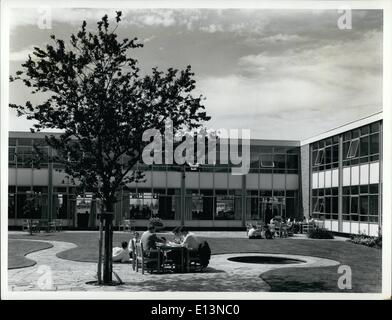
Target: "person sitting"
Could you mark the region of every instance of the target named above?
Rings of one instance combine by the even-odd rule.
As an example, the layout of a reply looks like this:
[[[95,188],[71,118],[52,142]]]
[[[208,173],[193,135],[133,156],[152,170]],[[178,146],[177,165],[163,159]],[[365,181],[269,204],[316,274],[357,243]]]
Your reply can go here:
[[[145,256],[151,258],[157,258],[158,256],[157,245],[155,244],[159,243],[162,243],[167,242],[163,239],[158,237],[155,232],[155,226],[151,224],[150,224],[147,229],[142,235],[140,239],[141,244],[142,243]],[[163,264],[163,254],[164,253],[160,252],[160,260]],[[147,264],[148,267],[153,267],[152,265]]]
[[[145,251],[146,255],[152,257],[156,252],[157,247],[156,244],[157,242],[164,243],[165,241],[157,236],[155,232],[155,226],[153,225],[149,225],[147,229],[142,235],[140,239],[140,243],[141,242],[143,246],[143,250]]]
[[[201,242],[200,241],[193,233],[189,232],[189,230],[184,226],[179,229],[179,231],[182,237],[182,241],[180,244],[190,250],[194,250],[197,251]]]
[[[179,243],[177,244],[181,243],[182,239],[181,233],[180,231],[180,227],[175,227],[172,231],[172,232],[174,236],[173,241],[175,243]]]
[[[248,232],[248,238],[251,239],[261,239],[261,235],[260,230],[257,229],[255,225],[252,225]]]
[[[121,247],[122,248],[118,247],[113,248],[112,259],[113,262],[122,262],[120,263],[128,262],[130,258],[130,255],[128,247],[128,243],[125,241],[121,243]]]

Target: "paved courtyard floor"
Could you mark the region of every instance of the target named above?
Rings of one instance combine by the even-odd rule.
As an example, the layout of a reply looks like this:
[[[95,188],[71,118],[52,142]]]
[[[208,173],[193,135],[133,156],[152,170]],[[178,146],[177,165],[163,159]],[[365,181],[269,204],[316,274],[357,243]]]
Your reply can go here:
[[[85,283],[96,280],[98,237],[98,231],[64,231],[50,233],[42,232],[31,236],[25,232],[9,232],[9,241],[8,290],[19,292],[28,292],[40,290],[71,291],[93,291],[158,292],[268,292],[342,292],[338,285],[340,274],[338,270],[339,265],[349,266],[352,270],[352,288],[348,292],[381,292],[381,282],[382,250],[351,243],[345,238],[337,237],[333,240],[308,239],[304,234],[288,238],[268,240],[249,240],[244,231],[195,231],[196,235],[203,240],[207,240],[210,245],[212,252],[210,263],[206,271],[202,273],[154,274],[135,272],[129,264],[114,264],[113,268],[125,284],[119,286],[101,287]],[[257,256],[283,256],[301,260],[305,263],[295,264],[255,264],[235,262],[227,259],[246,255]],[[113,241],[114,247],[131,238],[129,232],[115,231]],[[170,231],[160,235],[170,239]]]
[[[272,269],[296,267],[325,267],[338,265],[339,262],[328,259],[296,255],[281,255],[275,254],[273,255],[303,260],[305,263],[289,265],[285,264],[263,265],[229,261],[228,258],[242,256],[248,254],[220,254],[212,256],[207,270],[202,273],[179,273],[151,274],[147,273],[143,275],[132,270],[131,264],[114,264],[113,268],[125,284],[111,287],[87,285],[86,282],[96,279],[97,264],[89,262],[81,262],[66,260],[56,257],[57,253],[77,247],[70,242],[57,241],[45,241],[50,243],[53,247],[28,254],[28,258],[36,261],[36,265],[24,268],[8,270],[9,290],[14,291],[58,290],[97,291],[158,291],[236,291],[252,292],[259,291],[263,292],[271,290],[269,286],[259,275]],[[273,254],[262,254],[256,253],[251,256],[270,256]]]

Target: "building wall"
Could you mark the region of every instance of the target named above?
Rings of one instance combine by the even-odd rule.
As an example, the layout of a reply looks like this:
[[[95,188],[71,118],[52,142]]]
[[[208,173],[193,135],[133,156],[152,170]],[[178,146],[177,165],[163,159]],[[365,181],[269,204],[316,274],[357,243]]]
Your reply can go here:
[[[382,212],[381,208],[382,194],[381,168],[382,150],[382,121],[374,121],[356,128],[313,142],[310,146],[311,180],[311,214],[315,219],[323,221],[326,228],[335,231],[354,234],[363,233],[369,235],[377,235],[381,226],[381,218]]]
[[[310,157],[309,159],[310,152],[310,148],[308,143],[307,145],[301,146],[301,176],[300,174],[301,182],[301,207],[302,213],[304,217],[309,218],[310,214],[310,204],[309,200],[311,199],[310,194]]]
[[[193,171],[188,167],[172,165],[140,166],[145,174],[144,182],[130,184],[117,194],[118,201],[115,207],[115,225],[119,225],[123,219],[131,218],[137,220],[136,224],[145,226],[150,215],[156,215],[164,220],[167,227],[183,223],[190,226],[207,227],[225,227],[244,226],[247,220],[262,220],[267,205],[271,205],[277,214],[287,217],[299,217],[299,148],[292,143],[284,142],[282,146],[275,146],[269,141],[261,143],[251,144],[251,164],[250,173],[244,176],[236,176],[231,174],[230,164],[202,165],[199,171]],[[21,225],[23,220],[27,218],[23,208],[27,198],[34,192],[39,196],[39,213],[35,213],[34,219],[63,219],[65,226],[78,227],[84,219],[90,228],[97,225],[97,215],[101,206],[100,201],[93,198],[93,194],[87,190],[83,196],[75,194],[75,186],[58,165],[49,160],[40,164],[41,168],[33,168],[29,161],[32,156],[32,140],[37,141],[34,135],[25,133],[21,136],[13,136],[9,142],[9,226]],[[51,151],[41,140],[43,152],[49,155]],[[89,212],[88,219],[82,214]]]

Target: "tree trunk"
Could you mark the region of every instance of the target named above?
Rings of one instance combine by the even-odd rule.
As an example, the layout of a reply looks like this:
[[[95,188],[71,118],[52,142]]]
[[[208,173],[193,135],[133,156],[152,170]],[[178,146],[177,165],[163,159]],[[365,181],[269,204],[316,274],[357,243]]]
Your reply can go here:
[[[104,229],[105,233],[104,238],[104,258],[103,279],[103,284],[112,284],[112,250],[113,228],[113,203],[106,203],[106,211],[104,215],[105,224]]]

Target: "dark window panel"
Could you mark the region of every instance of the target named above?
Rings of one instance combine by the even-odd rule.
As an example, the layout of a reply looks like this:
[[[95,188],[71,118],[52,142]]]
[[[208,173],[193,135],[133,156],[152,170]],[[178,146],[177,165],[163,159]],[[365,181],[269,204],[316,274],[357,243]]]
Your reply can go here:
[[[338,162],[339,160],[339,146],[337,145],[333,145],[332,148],[332,162]]]
[[[373,122],[370,126],[370,132],[372,133],[381,131],[380,130],[380,123],[378,122],[374,123]]]
[[[358,138],[360,135],[360,130],[358,129],[356,129],[352,131],[352,136],[353,140],[354,138]]]
[[[361,157],[366,156],[369,154],[369,138],[367,135],[366,137],[362,137],[360,140],[360,155]]]
[[[359,206],[360,210],[360,214],[363,215],[368,215],[369,211],[369,207],[368,196],[360,196],[360,204]]]
[[[369,126],[367,125],[365,126],[364,126],[360,128],[361,132],[361,135],[365,135],[369,133]]]
[[[346,157],[349,159],[350,158],[355,158],[358,154],[359,139],[356,139],[351,141]]]
[[[367,194],[369,191],[369,186],[367,185],[361,185],[360,188],[360,193],[363,194]]]
[[[351,186],[351,194],[353,195],[357,195],[359,192],[359,187],[357,186]]]
[[[369,215],[376,216],[378,216],[379,212],[378,203],[378,196],[371,195],[370,197],[369,195]]]
[[[369,187],[369,193],[374,194],[375,194],[379,193],[379,185],[377,184],[370,184]]]
[[[353,214],[358,214],[358,202],[359,198],[357,197],[351,197],[350,206],[350,213]]]
[[[343,139],[345,141],[351,140],[351,132],[346,132],[345,134],[344,132]]]
[[[372,134],[374,135],[370,135],[370,154],[378,154],[379,152],[379,134]]]

